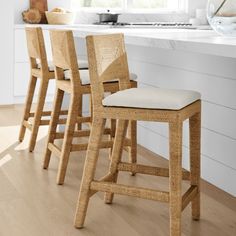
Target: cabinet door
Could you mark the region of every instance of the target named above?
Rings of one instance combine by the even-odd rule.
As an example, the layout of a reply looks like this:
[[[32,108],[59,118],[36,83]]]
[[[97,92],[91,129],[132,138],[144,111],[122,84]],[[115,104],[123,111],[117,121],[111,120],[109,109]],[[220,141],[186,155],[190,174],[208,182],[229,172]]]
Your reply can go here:
[[[23,29],[19,29],[15,30],[15,63],[29,62],[28,57],[27,46],[25,30]]]
[[[29,63],[15,63],[14,76],[14,96],[25,96],[27,93],[28,85],[30,77],[30,72]]]
[[[17,97],[22,97],[26,95],[27,94],[28,86],[30,78],[30,67],[29,63],[15,63],[14,78],[14,96]],[[48,91],[48,98],[51,98],[54,93],[55,89],[55,82],[54,80],[50,80]],[[35,94],[36,96],[38,93],[38,89],[40,80],[38,78],[38,81]]]

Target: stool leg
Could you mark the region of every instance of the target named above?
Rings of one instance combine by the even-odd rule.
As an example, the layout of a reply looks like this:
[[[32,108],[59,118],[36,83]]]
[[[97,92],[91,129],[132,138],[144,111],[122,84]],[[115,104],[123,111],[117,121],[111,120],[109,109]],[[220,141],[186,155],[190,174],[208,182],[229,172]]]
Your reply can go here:
[[[78,116],[81,117],[82,117],[83,111],[82,112],[83,102],[83,96],[82,94],[78,100],[80,101],[78,101],[79,105],[78,110]],[[78,131],[82,129],[82,123],[77,123],[77,129]]]
[[[130,163],[137,163],[137,121],[131,121],[129,122],[128,137],[130,138],[131,142],[131,147],[129,147],[129,159]],[[134,172],[130,173],[134,176],[136,173]]]
[[[109,140],[114,140],[115,136],[116,128],[116,120],[112,119],[110,121],[110,125],[111,133],[109,138],[111,139]],[[112,148],[110,148],[110,153],[109,158],[111,161],[112,152]]]
[[[33,76],[31,76],[31,77],[27,94],[26,103],[25,105],[23,119],[21,125],[19,136],[19,141],[22,142],[24,138],[25,134],[26,128],[24,125],[24,121],[28,121],[31,108],[34,94],[37,81],[37,78]]]
[[[182,122],[169,123],[169,133],[170,141],[169,145],[170,153],[169,163],[170,177],[169,181],[170,189],[170,203],[169,201],[170,207],[170,235],[173,236],[181,236],[181,223],[182,201],[182,194],[181,190],[182,178]]]
[[[116,128],[116,120],[114,119],[110,119],[110,130],[111,128],[110,140],[114,140],[115,136]],[[110,152],[109,159],[111,160],[112,153],[112,149],[114,148],[110,148]],[[111,94],[114,94],[114,92],[111,92]]]
[[[51,155],[51,151],[48,148],[49,143],[54,143],[55,135],[56,135],[56,131],[59,119],[64,95],[64,91],[57,88],[54,100],[53,107],[50,124],[49,126],[48,137],[46,147],[46,152],[44,156],[43,168],[46,169],[48,168],[50,160]]]
[[[75,132],[75,127],[77,122],[78,112],[78,107],[80,104],[80,99],[78,99],[78,96],[72,95],[71,96],[71,100],[68,113],[67,122],[66,124],[64,137],[61,152],[59,166],[57,178],[57,184],[62,185],[64,182],[66,172],[70,154],[72,145],[74,130]],[[81,96],[80,94],[79,97]]]
[[[90,102],[89,107],[90,117],[91,121],[93,120],[93,106],[92,97],[90,93],[90,97],[89,102]],[[88,124],[90,129],[91,129],[92,125],[92,122],[88,123],[90,124]]]
[[[76,228],[82,228],[84,224],[85,219],[88,205],[91,191],[90,188],[90,184],[91,182],[94,178],[99,152],[99,145],[102,138],[102,135],[104,131],[105,124],[105,120],[100,118],[94,118],[93,120],[91,132],[89,140],[89,143],[87,151],[85,164],[83,174],[78,201],[77,206],[74,224]]]
[[[90,109],[89,107],[90,111],[90,116],[92,120],[93,117],[93,108],[92,95],[90,95]]]
[[[190,181],[192,186],[193,185],[198,186],[198,193],[197,195],[192,202],[192,217],[195,221],[200,219],[200,182],[201,156],[200,150],[201,142],[201,138],[200,140],[201,132],[201,113],[198,113],[189,119],[190,123],[190,170],[191,176]]]
[[[123,148],[124,140],[127,130],[128,125],[128,121],[126,120],[118,120],[117,125],[115,137],[111,159],[110,167],[109,170],[109,174],[112,174],[114,177],[112,182],[117,182],[118,174],[118,165],[121,161]],[[105,197],[104,199],[105,203],[110,204],[112,203],[114,195],[114,193],[105,193]]]
[[[37,104],[34,118],[31,135],[29,147],[29,151],[31,152],[34,150],[36,142],[38,131],[40,124],[42,116],[42,114],[45,102],[48,86],[49,81],[46,79],[41,79],[40,83],[40,87],[39,91]]]

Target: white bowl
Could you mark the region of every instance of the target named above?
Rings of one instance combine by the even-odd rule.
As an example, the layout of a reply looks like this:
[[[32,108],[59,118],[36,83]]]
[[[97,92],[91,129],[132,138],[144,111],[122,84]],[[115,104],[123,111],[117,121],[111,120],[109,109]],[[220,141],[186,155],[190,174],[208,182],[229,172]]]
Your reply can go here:
[[[75,13],[71,12],[62,13],[58,12],[50,12],[46,11],[45,13],[48,23],[48,24],[52,24],[56,25],[54,24],[65,25],[70,25],[74,23],[75,19]]]

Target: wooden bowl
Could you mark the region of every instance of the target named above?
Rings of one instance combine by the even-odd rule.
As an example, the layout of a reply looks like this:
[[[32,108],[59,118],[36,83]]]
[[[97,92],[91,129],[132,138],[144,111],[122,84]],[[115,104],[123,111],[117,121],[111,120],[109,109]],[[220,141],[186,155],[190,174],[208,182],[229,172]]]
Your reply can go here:
[[[74,23],[75,19],[75,13],[71,12],[62,13],[60,12],[49,12],[47,11],[45,12],[48,23],[48,24],[61,25],[70,25]]]

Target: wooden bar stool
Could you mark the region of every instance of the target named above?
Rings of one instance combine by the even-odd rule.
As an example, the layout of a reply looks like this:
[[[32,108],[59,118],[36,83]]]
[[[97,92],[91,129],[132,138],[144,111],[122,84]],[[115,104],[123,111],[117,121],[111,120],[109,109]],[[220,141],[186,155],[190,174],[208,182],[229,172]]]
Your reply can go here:
[[[78,68],[77,59],[72,31],[58,31],[54,30],[50,32],[53,60],[55,65],[56,81],[56,92],[53,109],[52,118],[50,124],[46,150],[44,158],[43,168],[47,170],[49,164],[52,151],[60,160],[57,178],[57,183],[62,184],[64,183],[70,152],[77,151],[87,150],[88,143],[72,144],[73,137],[88,137],[90,133],[90,129],[75,131],[75,126],[77,122],[82,123],[91,123],[91,117],[84,117],[82,116],[78,117],[78,108],[81,104],[81,97],[87,94],[91,94],[91,90],[89,76],[86,71],[79,71]],[[66,92],[70,94],[70,100],[67,120],[65,128],[65,133],[61,133],[57,132],[57,126],[59,123],[59,117],[64,94]],[[119,90],[119,85],[117,81],[115,81],[116,77],[115,76],[113,81],[104,84],[104,88],[105,92],[114,93]],[[130,150],[136,150],[136,126],[131,125],[132,131],[129,131],[135,134],[131,139],[125,139],[125,146],[130,147]],[[113,148],[113,140],[109,141],[103,141],[99,147],[100,148]],[[53,142],[59,138],[63,138],[62,148],[60,148]],[[136,162],[136,153],[134,151],[130,154],[132,158],[131,162]],[[112,130],[106,127],[104,134],[112,135]],[[137,88],[137,82],[132,81],[132,86]],[[68,70],[67,73],[63,73],[64,70]],[[136,75],[130,75],[135,79]]]
[[[181,236],[181,211],[192,201],[192,215],[193,219],[198,220],[200,216],[200,137],[201,111],[200,93],[192,91],[154,88],[131,88],[126,53],[122,34],[114,34],[112,35],[88,36],[87,43],[93,103],[93,120],[89,143],[75,218],[75,227],[79,228],[83,227],[89,201],[90,197],[94,194],[99,191],[105,192],[105,203],[112,203],[114,193],[118,194],[136,197],[169,203],[170,215],[170,236]],[[169,145],[170,143],[169,169],[124,162],[121,161],[124,140],[129,120],[135,120],[165,122],[169,123]],[[118,121],[109,172],[102,179],[98,180],[94,179],[100,144],[101,136],[104,131],[104,126],[106,119],[117,119]],[[117,183],[117,179],[119,171],[134,171],[138,173],[159,176],[169,177],[169,192],[145,188],[135,187]],[[190,172],[182,169],[182,124],[188,118],[190,122]],[[104,98],[104,83],[114,77],[119,78],[119,83],[120,91]],[[182,179],[190,180],[190,187],[183,195],[181,188]]]
[[[49,81],[50,80],[55,78],[54,67],[53,62],[48,62],[45,47],[43,35],[41,27],[26,27],[26,33],[27,43],[30,62],[30,67],[31,77],[27,94],[23,118],[21,125],[19,136],[19,141],[22,142],[24,138],[26,129],[27,127],[31,132],[31,136],[30,140],[29,149],[32,153],[35,147],[39,126],[49,124],[49,119],[42,119],[42,117],[51,115],[51,111],[43,111],[45,103],[46,94],[48,89]],[[31,112],[31,108],[36,86],[37,80],[40,79],[40,85],[36,107],[35,112]],[[81,61],[80,65],[82,69],[88,69],[88,65],[87,61]],[[61,115],[67,114],[67,111],[61,111]],[[66,120],[61,119],[60,122],[64,124]],[[78,113],[82,113],[78,107]],[[31,123],[29,120],[31,117],[33,120]]]

